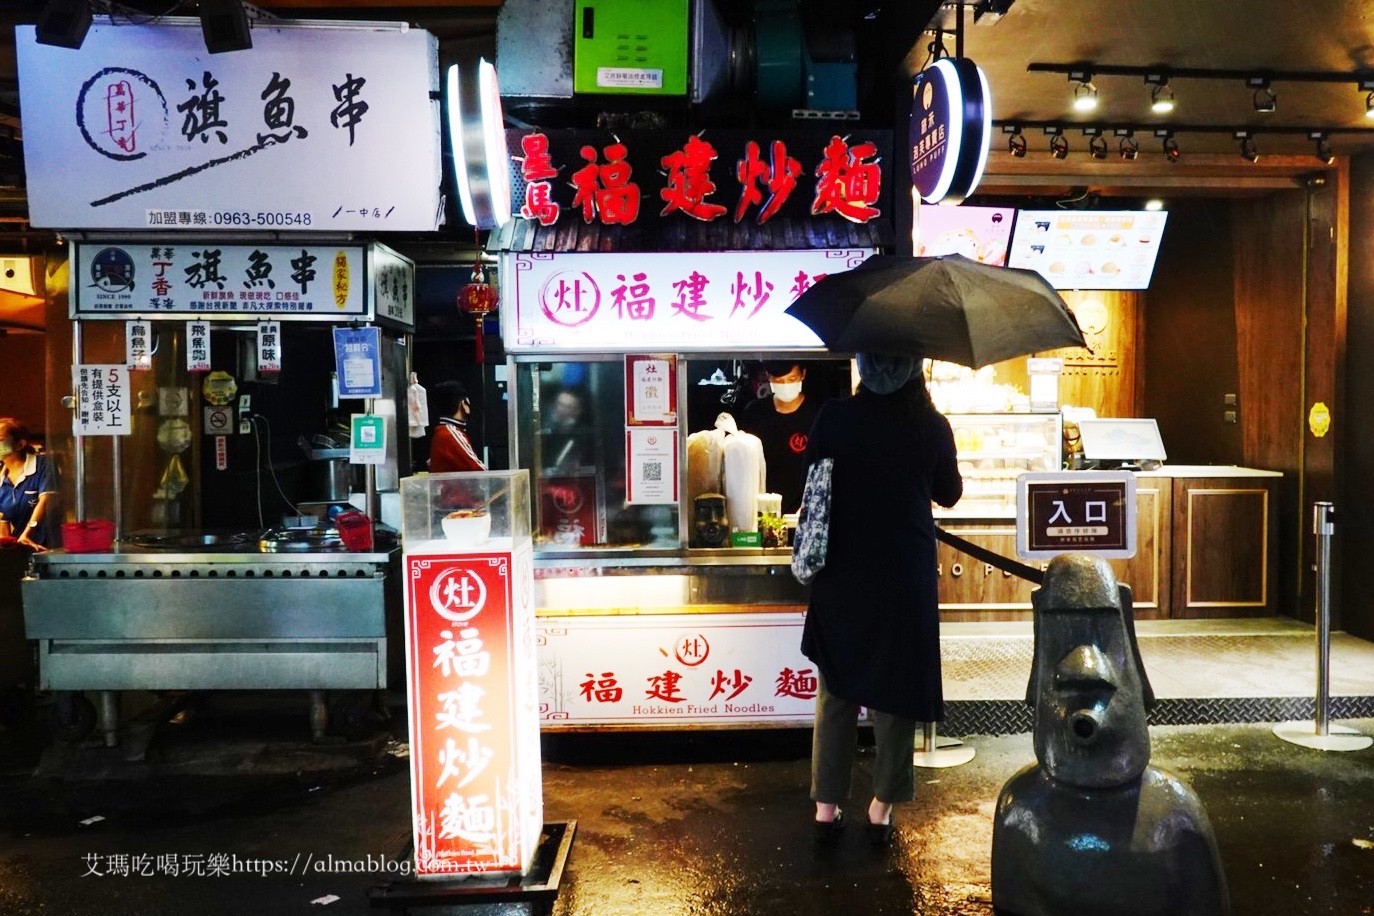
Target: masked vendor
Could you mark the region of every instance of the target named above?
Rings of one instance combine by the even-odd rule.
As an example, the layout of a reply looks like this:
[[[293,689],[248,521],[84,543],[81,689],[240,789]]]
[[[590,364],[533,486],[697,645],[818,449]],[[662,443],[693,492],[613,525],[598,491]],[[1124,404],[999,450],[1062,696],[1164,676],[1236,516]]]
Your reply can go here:
[[[51,466],[45,456],[38,454],[29,440],[29,432],[17,420],[0,417],[0,499],[0,515],[20,544],[36,551],[43,551],[51,544],[47,514],[56,485]]]
[[[739,423],[740,428],[759,437],[763,446],[768,491],[782,495],[781,506],[783,514],[799,511],[807,469],[804,458],[810,432],[819,409],[819,402],[808,398],[802,389],[807,370],[797,361],[779,361],[764,363],[772,394],[753,401],[744,408]]]

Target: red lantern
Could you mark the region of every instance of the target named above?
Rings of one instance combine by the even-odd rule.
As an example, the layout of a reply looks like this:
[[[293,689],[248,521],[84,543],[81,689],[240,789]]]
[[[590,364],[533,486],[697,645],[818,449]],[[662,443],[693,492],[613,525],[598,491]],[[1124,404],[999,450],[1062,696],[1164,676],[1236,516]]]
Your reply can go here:
[[[480,260],[474,264],[470,282],[460,289],[457,299],[457,305],[461,311],[474,317],[476,322],[475,354],[478,365],[484,364],[484,340],[483,323],[486,316],[496,310],[499,298],[497,290],[488,282],[485,269]]]

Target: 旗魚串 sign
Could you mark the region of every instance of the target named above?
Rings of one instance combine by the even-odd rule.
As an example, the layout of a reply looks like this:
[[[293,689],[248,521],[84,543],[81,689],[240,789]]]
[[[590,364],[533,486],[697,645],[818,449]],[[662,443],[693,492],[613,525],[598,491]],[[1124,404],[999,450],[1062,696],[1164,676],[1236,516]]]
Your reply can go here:
[[[432,231],[438,227],[441,186],[437,39],[429,33],[397,24],[355,28],[255,23],[250,53],[207,55],[198,20],[182,19],[93,24],[78,50],[38,44],[33,26],[19,26],[15,33],[22,108],[34,114],[25,125],[24,146],[30,217],[34,225],[54,228],[201,231]]]
[[[187,240],[140,244],[75,244],[70,317],[88,319],[117,319],[136,315],[214,319],[273,316],[285,320],[331,321],[370,318],[363,282],[367,251],[361,246],[308,245],[249,245]]]
[[[1107,558],[1130,558],[1136,554],[1136,479],[1130,471],[1072,471],[1022,474],[1018,479],[1017,500],[1017,552],[1023,558],[1038,559],[1049,558],[1065,552],[1084,553]]]

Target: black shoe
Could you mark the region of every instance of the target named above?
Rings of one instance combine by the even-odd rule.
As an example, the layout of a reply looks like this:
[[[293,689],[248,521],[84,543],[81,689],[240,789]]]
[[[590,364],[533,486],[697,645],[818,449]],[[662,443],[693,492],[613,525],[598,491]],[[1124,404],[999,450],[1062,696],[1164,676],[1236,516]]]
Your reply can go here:
[[[878,824],[870,822],[866,824],[866,832],[870,845],[877,850],[890,846],[893,830],[892,823]]]
[[[820,821],[813,821],[813,834],[816,845],[826,847],[835,845],[842,834],[844,826],[843,811],[837,810],[834,820],[826,822]]]

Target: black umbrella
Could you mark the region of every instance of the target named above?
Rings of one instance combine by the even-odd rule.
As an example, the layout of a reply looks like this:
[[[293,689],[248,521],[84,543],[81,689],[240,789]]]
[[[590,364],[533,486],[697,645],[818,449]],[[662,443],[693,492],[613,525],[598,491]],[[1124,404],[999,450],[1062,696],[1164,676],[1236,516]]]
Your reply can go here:
[[[827,275],[808,289],[785,311],[811,328],[831,350],[839,352],[866,352],[916,356],[953,362],[976,369],[1003,360],[1055,348],[1086,345],[1081,330],[1061,296],[1035,271],[985,265],[956,254],[929,258],[876,255],[853,270]]]

